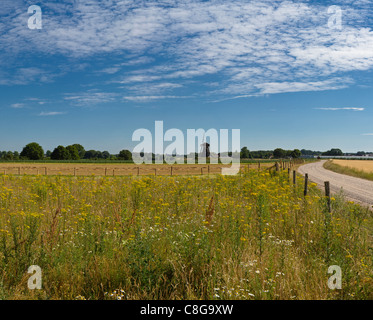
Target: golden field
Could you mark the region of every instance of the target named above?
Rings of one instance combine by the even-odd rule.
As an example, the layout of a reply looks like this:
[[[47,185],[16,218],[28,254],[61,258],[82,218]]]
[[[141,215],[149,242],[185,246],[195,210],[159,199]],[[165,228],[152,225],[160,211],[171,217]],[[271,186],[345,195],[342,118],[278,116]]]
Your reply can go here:
[[[340,299],[373,299],[372,231],[373,219],[371,212],[338,196],[332,199],[332,214],[327,209],[326,200],[314,184],[310,184],[309,196],[303,197],[303,178],[298,177],[294,187],[287,171],[272,172],[254,169],[236,176],[126,176],[0,175],[0,299],[139,299],[143,300],[162,299],[173,300],[198,299],[217,300],[224,299],[257,300]],[[341,267],[343,274],[342,290],[331,290],[328,286],[328,268],[334,264]],[[30,276],[27,272],[30,265],[39,265],[42,271],[42,290],[29,290],[27,284]]]
[[[373,161],[365,160],[345,160],[336,159],[332,160],[332,162],[337,165],[344,166],[342,167],[347,167],[358,170],[363,171],[367,173],[373,173]]]
[[[0,174],[31,175],[64,175],[87,176],[91,175],[102,176],[108,176],[159,175],[197,175],[220,174],[223,167],[230,167],[230,165],[200,164],[169,165],[163,164],[157,165],[153,164],[147,165],[125,164],[103,164],[59,163],[0,163]],[[271,167],[274,163],[267,162],[260,164],[261,169]],[[257,163],[249,164],[250,168],[259,168]],[[248,168],[248,164],[242,164],[242,169],[245,170]]]
[[[373,181],[373,161],[365,160],[336,160],[330,160],[326,162],[323,167],[334,172],[351,176],[368,180]]]

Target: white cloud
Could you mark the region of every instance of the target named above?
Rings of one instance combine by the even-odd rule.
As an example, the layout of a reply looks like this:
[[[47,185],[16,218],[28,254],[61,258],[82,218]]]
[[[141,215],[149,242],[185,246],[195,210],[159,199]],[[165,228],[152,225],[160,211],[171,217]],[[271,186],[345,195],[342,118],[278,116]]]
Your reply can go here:
[[[162,83],[153,83],[149,84],[149,83],[135,85],[123,87],[124,89],[129,90],[140,95],[158,95],[166,91],[168,91],[183,87],[184,86],[178,83],[164,82],[160,82]]]
[[[318,110],[335,111],[345,110],[354,111],[364,111],[365,109],[366,108],[352,107],[346,107],[342,108],[314,108]]]
[[[41,116],[54,116],[66,114],[66,112],[42,112],[38,115]]]
[[[84,106],[89,106],[102,103],[107,103],[116,101],[116,97],[119,95],[115,93],[105,92],[100,92],[96,90],[88,90],[87,92],[83,92],[75,94],[66,94],[64,99],[73,103],[77,105]]]
[[[127,101],[140,102],[147,102],[156,100],[173,99],[182,99],[191,98],[191,96],[173,96],[170,95],[166,96],[126,96],[122,98]]]
[[[63,4],[56,1],[47,2],[42,32],[30,32],[25,26],[28,17],[22,5],[6,17],[0,26],[0,39],[3,55],[14,56],[27,50],[48,55],[61,54],[80,63],[82,57],[123,56],[122,61],[116,61],[100,70],[113,77],[112,82],[123,84],[182,81],[189,79],[203,82],[205,76],[215,76],[214,82],[221,84],[211,94],[223,96],[248,96],[260,94],[341,89],[351,84],[349,71],[373,70],[373,34],[366,21],[370,14],[369,7],[373,2],[368,0],[350,1],[336,0],[334,4],[343,5],[343,30],[333,30],[327,27],[328,20],[327,5],[310,1],[254,0],[249,2],[243,0],[181,1],[121,1],[117,0],[93,1],[70,1]],[[19,75],[0,74],[0,84],[21,84],[39,80],[45,82],[53,80],[52,75],[38,68],[19,70]],[[83,96],[69,99],[85,103],[111,99],[89,98]],[[144,69],[139,67],[152,62],[152,68]],[[135,70],[122,70],[122,67],[131,67]],[[334,79],[344,79],[340,85]]]
[[[16,104],[12,104],[11,107],[12,108],[16,109],[20,109],[25,107],[25,104],[21,103],[14,103]]]

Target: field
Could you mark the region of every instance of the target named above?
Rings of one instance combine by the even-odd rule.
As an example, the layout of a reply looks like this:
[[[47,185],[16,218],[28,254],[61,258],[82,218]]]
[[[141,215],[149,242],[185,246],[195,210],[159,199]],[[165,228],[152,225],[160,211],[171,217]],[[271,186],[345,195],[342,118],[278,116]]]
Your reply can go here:
[[[339,160],[334,159],[325,163],[324,167],[335,172],[348,175],[373,181],[373,161],[367,160]]]
[[[372,299],[373,286],[372,273],[372,213],[352,203],[346,202],[339,195],[332,199],[332,214],[328,212],[325,199],[313,183],[307,196],[303,197],[303,179],[298,177],[294,187],[287,171],[273,172],[252,169],[239,176],[117,176],[88,176],[0,175],[0,299],[213,299]],[[343,272],[343,290],[328,289],[328,268],[333,265],[340,266]],[[30,276],[27,272],[30,265],[38,265],[42,270],[42,290],[29,290],[27,284]]]
[[[337,164],[337,165],[351,168],[369,173],[373,173],[373,161],[365,160],[333,160],[333,163]]]
[[[61,175],[84,176],[90,175],[105,176],[159,175],[167,176],[172,175],[197,175],[220,174],[223,167],[231,167],[228,165],[203,164],[188,165],[190,164],[180,165],[145,165],[109,163],[104,164],[64,163],[0,163],[0,174],[10,174],[21,175],[25,174],[34,175]],[[263,169],[273,166],[275,162],[260,162],[260,168]],[[251,163],[249,164],[242,164],[243,169],[249,167],[253,168],[258,168],[258,163]]]

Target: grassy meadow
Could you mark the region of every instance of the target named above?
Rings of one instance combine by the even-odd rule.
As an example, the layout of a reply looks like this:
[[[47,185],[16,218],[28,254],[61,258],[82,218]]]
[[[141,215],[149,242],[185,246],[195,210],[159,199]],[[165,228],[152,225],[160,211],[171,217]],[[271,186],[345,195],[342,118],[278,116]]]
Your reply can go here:
[[[372,233],[373,221],[372,212],[350,202],[345,202],[341,195],[332,198],[332,214],[327,211],[326,200],[314,184],[310,185],[309,196],[303,197],[303,178],[298,177],[296,187],[289,178],[287,171],[274,172],[253,170],[234,176],[161,176],[125,177],[14,175],[0,175],[0,299],[150,299],[205,299],[209,300],[230,299],[373,299]],[[27,270],[33,264],[42,268],[42,290],[29,290],[27,284],[29,277]],[[342,268],[342,290],[328,289],[328,267],[336,264]]]
[[[373,181],[373,161],[367,160],[330,160],[326,162],[323,167],[334,172],[352,176],[364,179]]]

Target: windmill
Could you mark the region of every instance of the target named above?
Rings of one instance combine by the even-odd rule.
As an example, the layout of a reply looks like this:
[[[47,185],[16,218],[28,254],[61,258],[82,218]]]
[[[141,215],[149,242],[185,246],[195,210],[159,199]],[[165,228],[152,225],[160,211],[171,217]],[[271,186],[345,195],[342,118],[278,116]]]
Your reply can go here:
[[[206,157],[206,158],[210,157],[210,144],[206,142],[205,141],[205,135],[204,133],[203,142],[200,146],[201,146],[200,156],[201,155],[202,157]]]

